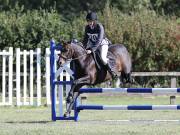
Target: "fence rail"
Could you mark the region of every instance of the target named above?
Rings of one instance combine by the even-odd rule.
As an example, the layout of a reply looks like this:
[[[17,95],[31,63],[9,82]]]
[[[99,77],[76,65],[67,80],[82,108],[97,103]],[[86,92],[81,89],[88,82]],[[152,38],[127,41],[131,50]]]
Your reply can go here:
[[[132,76],[143,76],[141,77],[148,76],[167,76],[171,77],[171,82],[170,86],[171,88],[175,88],[177,83],[177,78],[175,78],[180,76],[180,72],[134,72],[133,71]]]
[[[180,76],[180,72],[133,72],[132,75],[135,76]]]

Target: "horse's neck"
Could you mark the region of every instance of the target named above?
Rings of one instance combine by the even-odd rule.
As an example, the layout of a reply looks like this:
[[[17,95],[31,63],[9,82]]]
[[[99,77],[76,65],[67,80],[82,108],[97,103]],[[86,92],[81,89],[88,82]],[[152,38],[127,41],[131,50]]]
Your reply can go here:
[[[76,59],[77,58],[83,59],[85,57],[82,57],[86,54],[86,50],[81,46],[77,45],[72,45],[73,51],[74,52],[73,57],[74,58]]]
[[[79,78],[83,77],[83,72],[81,71],[84,71],[84,65],[85,57],[87,56],[84,56],[86,52],[85,51],[81,46],[76,45],[72,45],[73,53],[72,59],[75,59],[73,60],[74,68],[76,69],[74,69],[76,73],[76,77]]]

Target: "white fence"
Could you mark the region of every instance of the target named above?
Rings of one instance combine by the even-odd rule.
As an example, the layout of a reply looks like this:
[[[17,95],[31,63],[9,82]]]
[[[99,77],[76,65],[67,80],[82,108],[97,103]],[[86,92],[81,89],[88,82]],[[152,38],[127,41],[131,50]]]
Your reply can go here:
[[[13,101],[12,97],[13,83],[13,48],[9,48],[9,51],[3,50],[4,51],[0,52],[0,56],[2,56],[1,66],[2,70],[1,68],[2,72],[2,85],[1,83],[2,89],[1,88],[2,92],[1,93],[2,101],[1,103],[0,101],[0,105],[11,105]],[[8,75],[8,84],[6,84],[6,78]],[[8,95],[8,99],[6,99],[6,92]],[[8,59],[8,65],[7,67],[6,62]],[[8,67],[8,74],[5,73],[7,73],[6,70]],[[6,90],[6,85],[8,85],[8,87]],[[7,90],[8,88],[8,92]]]
[[[11,46],[8,51],[4,50],[0,52],[0,63],[2,63],[0,67],[0,74],[2,78],[2,82],[1,80],[0,85],[2,87],[2,91],[0,87],[0,105],[18,105],[16,106],[25,105],[35,105],[40,106],[42,101],[41,92],[45,89],[46,96],[45,101],[46,99],[46,104],[49,105],[50,103],[50,52],[48,48],[46,50],[45,60],[45,64],[46,65],[42,66],[41,58],[42,58],[41,54],[41,50],[42,49],[38,48],[34,51],[33,50],[27,51],[25,50],[21,51],[20,48],[15,49],[15,52],[13,52],[13,48]],[[42,68],[46,69],[45,70],[45,75],[44,77],[41,73]],[[42,83],[43,77],[45,80],[45,86],[42,87]]]

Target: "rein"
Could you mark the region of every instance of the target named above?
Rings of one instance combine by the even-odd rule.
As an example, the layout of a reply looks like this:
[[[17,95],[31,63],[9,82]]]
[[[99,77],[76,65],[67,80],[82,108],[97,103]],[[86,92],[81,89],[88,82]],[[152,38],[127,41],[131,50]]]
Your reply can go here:
[[[60,57],[68,61],[71,61],[79,59],[89,54],[86,53],[84,54],[72,59],[73,58],[66,58],[68,57],[61,55],[63,54],[59,54]],[[81,42],[80,41],[78,45],[84,49],[86,51],[85,47],[83,46]],[[71,43],[71,45],[72,45],[72,44]],[[76,45],[76,44],[75,43],[75,45]],[[93,52],[92,51],[92,53],[93,53]]]
[[[64,56],[61,54],[59,54],[60,57],[64,59],[66,60],[64,61],[73,61],[81,58],[82,57],[87,56],[85,55],[89,55],[86,53],[84,54],[72,59],[73,58],[68,58]],[[99,70],[101,68],[98,62],[97,61],[96,56],[94,51],[91,52],[95,62]]]
[[[75,60],[80,59],[80,58],[85,56],[89,54],[86,54],[88,53],[84,54],[72,59],[73,58],[68,58],[64,56],[61,54],[59,54],[59,58],[60,57],[66,60],[67,61],[71,61]]]
[[[73,58],[66,58],[68,57],[61,55],[63,54],[59,54],[59,56],[67,61],[71,61],[79,59],[83,57],[84,56],[89,55],[86,53],[84,54],[72,59]],[[81,42],[80,41],[78,45],[80,46],[86,51],[85,47],[83,46]],[[94,53],[95,51],[90,52],[94,55]]]
[[[70,59],[71,61],[79,59],[84,56],[89,55],[87,54],[88,53],[84,54],[72,59]],[[67,60],[68,60],[68,59],[67,58]]]

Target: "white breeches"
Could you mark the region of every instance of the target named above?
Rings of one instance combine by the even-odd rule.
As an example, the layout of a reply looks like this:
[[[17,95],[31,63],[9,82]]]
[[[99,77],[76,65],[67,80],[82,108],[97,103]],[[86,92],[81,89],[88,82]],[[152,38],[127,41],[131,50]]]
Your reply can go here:
[[[108,54],[108,45],[109,43],[107,39],[103,39],[101,43],[101,57],[105,65],[108,63],[107,52]]]

